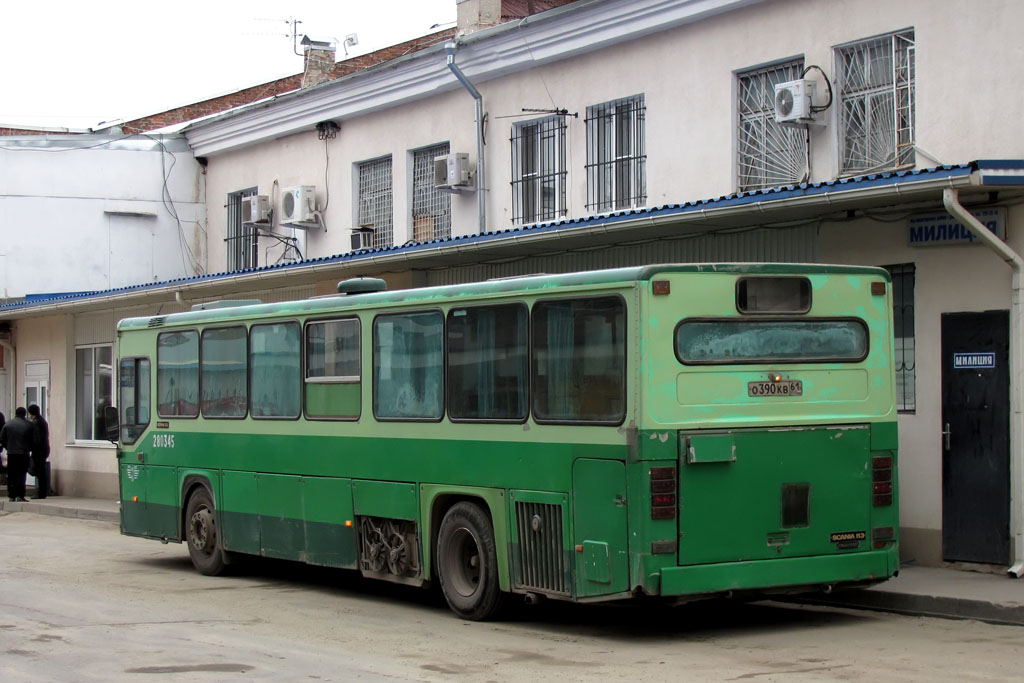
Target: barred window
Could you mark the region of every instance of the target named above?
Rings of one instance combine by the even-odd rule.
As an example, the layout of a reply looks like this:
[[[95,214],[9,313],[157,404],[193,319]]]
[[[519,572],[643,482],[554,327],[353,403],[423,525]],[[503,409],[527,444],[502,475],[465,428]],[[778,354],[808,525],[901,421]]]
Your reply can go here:
[[[645,106],[643,94],[593,106],[587,108],[587,209],[599,212],[643,206],[646,202]]]
[[[447,155],[450,150],[449,142],[418,150],[413,153],[413,194],[412,201],[413,241],[424,241],[445,238],[451,236],[451,194],[434,188],[434,158]]]
[[[915,338],[914,305],[915,270],[914,263],[885,266],[892,278],[892,283],[894,314],[894,325],[897,403],[899,412],[912,412],[916,411],[915,366]]]
[[[738,145],[738,188],[741,192],[800,183],[806,172],[807,141],[804,130],[783,125],[775,121],[774,91],[775,85],[801,78],[804,66],[803,60],[799,59],[749,71],[738,74]]]
[[[915,46],[913,29],[836,48],[836,67],[838,75],[841,158],[841,174],[864,173],[909,166],[915,163],[914,143],[915,91]]]
[[[541,119],[515,124],[512,131],[512,196],[513,223],[529,223],[547,220],[554,220],[566,213],[566,165],[565,122],[562,114]]]
[[[242,223],[242,201],[244,197],[252,196],[257,194],[259,188],[253,187],[245,190],[229,193],[227,199],[227,229],[226,234],[227,270],[232,271],[256,267],[258,250],[258,235],[256,226]]]
[[[358,164],[358,206],[357,223],[359,227],[374,229],[373,247],[388,247],[393,245],[392,172],[392,159],[390,155],[382,158]]]

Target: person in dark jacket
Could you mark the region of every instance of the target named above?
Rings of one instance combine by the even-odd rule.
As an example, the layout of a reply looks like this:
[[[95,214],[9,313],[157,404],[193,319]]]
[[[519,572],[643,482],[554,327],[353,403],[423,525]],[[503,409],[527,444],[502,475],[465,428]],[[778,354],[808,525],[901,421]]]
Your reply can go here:
[[[0,448],[6,448],[8,456],[8,496],[11,501],[26,501],[25,494],[25,476],[28,468],[29,458],[34,444],[35,430],[33,424],[26,419],[27,410],[23,407],[17,407],[15,413],[15,417],[6,423],[0,431]]]
[[[38,405],[33,404],[28,407],[28,414],[35,430],[31,455],[31,464],[36,480],[36,499],[43,499],[47,497],[50,487],[50,480],[47,465],[47,459],[50,453],[50,447],[48,423],[42,416]]]
[[[0,447],[0,474],[6,474],[6,466],[3,459],[2,454],[3,449],[4,448]],[[0,429],[1,431],[6,421],[4,414],[0,411]]]

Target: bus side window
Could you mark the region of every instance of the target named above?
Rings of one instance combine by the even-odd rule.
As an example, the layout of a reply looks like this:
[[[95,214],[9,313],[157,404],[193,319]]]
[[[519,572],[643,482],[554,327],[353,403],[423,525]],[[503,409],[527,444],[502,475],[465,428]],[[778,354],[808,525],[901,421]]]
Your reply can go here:
[[[587,299],[540,301],[533,307],[533,411],[537,421],[618,424],[625,417],[625,305],[621,297],[596,297]]]
[[[255,417],[298,418],[301,411],[300,386],[301,381],[300,366],[300,329],[298,323],[286,322],[253,325],[250,330],[250,349],[249,368],[251,415]]]
[[[341,320],[316,321],[306,324],[305,345],[306,360],[304,386],[305,409],[307,417],[357,419],[361,411],[361,368],[360,323],[357,318]]]
[[[443,417],[444,403],[443,399],[444,317],[440,311],[381,315],[375,318],[373,330],[373,388],[374,416],[385,419],[420,419],[439,420]]]

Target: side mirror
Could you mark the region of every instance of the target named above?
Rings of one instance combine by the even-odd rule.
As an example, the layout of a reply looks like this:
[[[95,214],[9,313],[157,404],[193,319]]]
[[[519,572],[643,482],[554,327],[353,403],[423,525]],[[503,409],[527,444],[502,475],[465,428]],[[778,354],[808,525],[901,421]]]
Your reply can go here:
[[[114,406],[106,406],[103,410],[103,414],[107,441],[108,440],[115,443],[119,440],[119,421],[118,408]]]

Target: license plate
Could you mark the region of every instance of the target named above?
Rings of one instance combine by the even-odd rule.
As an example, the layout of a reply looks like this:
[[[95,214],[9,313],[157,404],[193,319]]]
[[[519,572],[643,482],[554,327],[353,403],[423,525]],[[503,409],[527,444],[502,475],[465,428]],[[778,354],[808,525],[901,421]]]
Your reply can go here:
[[[803,392],[802,381],[798,380],[788,380],[776,382],[764,381],[748,382],[748,396],[753,397],[792,396],[801,396]]]

